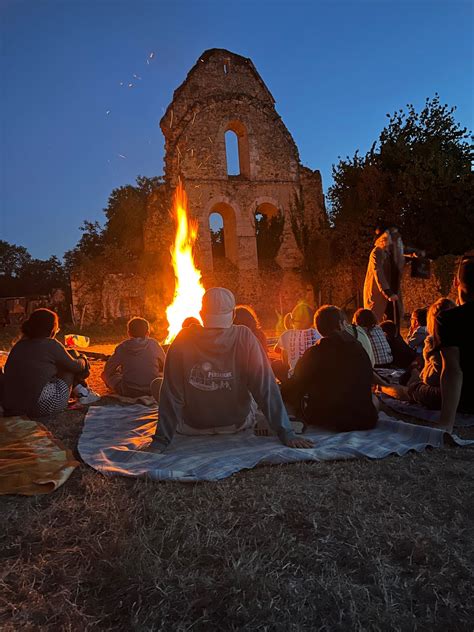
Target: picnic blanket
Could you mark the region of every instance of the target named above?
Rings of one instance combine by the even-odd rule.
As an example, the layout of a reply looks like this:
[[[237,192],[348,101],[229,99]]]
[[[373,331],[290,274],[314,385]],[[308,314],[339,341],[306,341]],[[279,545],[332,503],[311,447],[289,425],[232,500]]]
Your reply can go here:
[[[392,454],[404,455],[411,450],[421,451],[428,447],[443,447],[447,435],[442,430],[400,422],[382,413],[378,425],[374,430],[335,434],[312,429],[304,435],[316,442],[313,449],[291,449],[281,444],[277,437],[258,437],[250,430],[231,435],[189,436],[176,435],[171,446],[162,454],[142,452],[137,448],[147,445],[156,425],[157,410],[139,405],[128,406],[92,406],[87,413],[82,434],[79,440],[78,450],[85,463],[104,474],[113,475],[138,476],[146,475],[157,480],[170,480],[188,482],[221,480],[243,469],[252,468],[260,464],[278,464],[311,461],[369,458],[380,459]],[[474,441],[466,441],[453,436],[454,443],[464,446],[474,445]]]
[[[48,493],[54,491],[64,483],[79,464],[73,457],[71,452],[63,447],[44,426],[35,421],[20,417],[0,418],[0,495],[11,494],[31,495]]]
[[[388,406],[393,410],[399,413],[411,416],[417,419],[435,424],[439,421],[440,411],[429,410],[417,404],[405,401],[398,400],[385,394],[378,394],[378,397]],[[474,426],[474,415],[456,413],[455,427],[470,427]]]

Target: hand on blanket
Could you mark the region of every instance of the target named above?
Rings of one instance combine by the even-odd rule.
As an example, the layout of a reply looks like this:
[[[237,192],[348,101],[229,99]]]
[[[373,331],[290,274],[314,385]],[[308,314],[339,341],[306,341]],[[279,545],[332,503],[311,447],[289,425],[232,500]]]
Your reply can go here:
[[[286,440],[285,444],[287,447],[294,448],[301,448],[301,449],[314,447],[314,443],[310,440],[297,438],[293,438],[295,439],[290,439]]]

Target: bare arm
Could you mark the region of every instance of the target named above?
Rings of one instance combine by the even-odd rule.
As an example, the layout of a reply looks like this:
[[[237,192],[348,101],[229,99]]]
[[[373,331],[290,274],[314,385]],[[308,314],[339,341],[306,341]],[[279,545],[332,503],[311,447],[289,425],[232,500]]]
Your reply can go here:
[[[454,425],[456,412],[459,404],[463,380],[463,374],[460,365],[460,356],[458,347],[441,347],[442,369],[440,381],[442,401],[442,405],[440,419],[440,425],[450,432],[452,432]]]

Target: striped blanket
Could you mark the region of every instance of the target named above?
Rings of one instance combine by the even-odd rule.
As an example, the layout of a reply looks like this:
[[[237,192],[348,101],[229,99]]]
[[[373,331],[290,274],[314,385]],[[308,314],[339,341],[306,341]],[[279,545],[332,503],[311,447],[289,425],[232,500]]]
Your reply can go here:
[[[429,410],[417,404],[405,401],[401,401],[384,394],[379,394],[380,399],[389,407],[396,412],[410,416],[416,419],[434,424],[438,422],[440,414],[440,411]],[[464,427],[470,427],[474,426],[474,415],[471,415],[458,413],[456,416],[455,426],[459,428]]]
[[[78,446],[79,452],[84,462],[106,475],[147,476],[157,480],[170,480],[188,482],[220,480],[242,470],[265,464],[279,464],[306,461],[336,460],[362,458],[380,459],[393,454],[404,455],[410,450],[421,451],[429,446],[438,448],[444,445],[445,433],[440,430],[400,422],[382,413],[378,425],[374,430],[334,434],[313,429],[304,436],[313,440],[316,446],[311,449],[291,449],[283,446],[276,437],[257,437],[251,430],[232,435],[194,436],[176,436],[171,446],[162,454],[142,452],[139,448],[148,444],[156,425],[157,409],[139,405],[127,406],[92,406],[87,413]],[[454,443],[464,446],[474,445],[474,441],[466,441],[453,436]]]

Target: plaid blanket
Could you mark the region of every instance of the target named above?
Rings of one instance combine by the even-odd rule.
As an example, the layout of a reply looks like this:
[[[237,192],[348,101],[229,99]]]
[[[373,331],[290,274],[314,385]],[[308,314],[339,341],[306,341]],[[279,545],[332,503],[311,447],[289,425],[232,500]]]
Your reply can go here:
[[[221,480],[243,469],[249,469],[261,464],[277,464],[312,461],[364,458],[380,459],[393,454],[404,455],[410,450],[421,451],[428,447],[443,447],[446,434],[441,430],[404,423],[382,414],[375,430],[335,434],[312,429],[304,435],[316,442],[313,449],[291,449],[283,446],[276,437],[258,437],[250,430],[231,435],[193,436],[176,436],[171,446],[162,454],[142,452],[138,449],[147,445],[156,428],[157,410],[140,405],[127,406],[91,406],[85,418],[83,431],[78,444],[78,450],[85,463],[106,475],[147,476],[157,480],[170,480],[188,482]],[[464,446],[474,445],[474,441],[466,441],[453,436],[454,443]]]
[[[440,411],[435,411],[427,409],[417,404],[405,401],[401,401],[384,394],[379,394],[378,397],[388,406],[393,410],[399,413],[411,416],[417,419],[435,424],[437,423],[439,419]],[[471,415],[458,413],[456,416],[455,427],[470,427],[474,426],[474,415]]]

